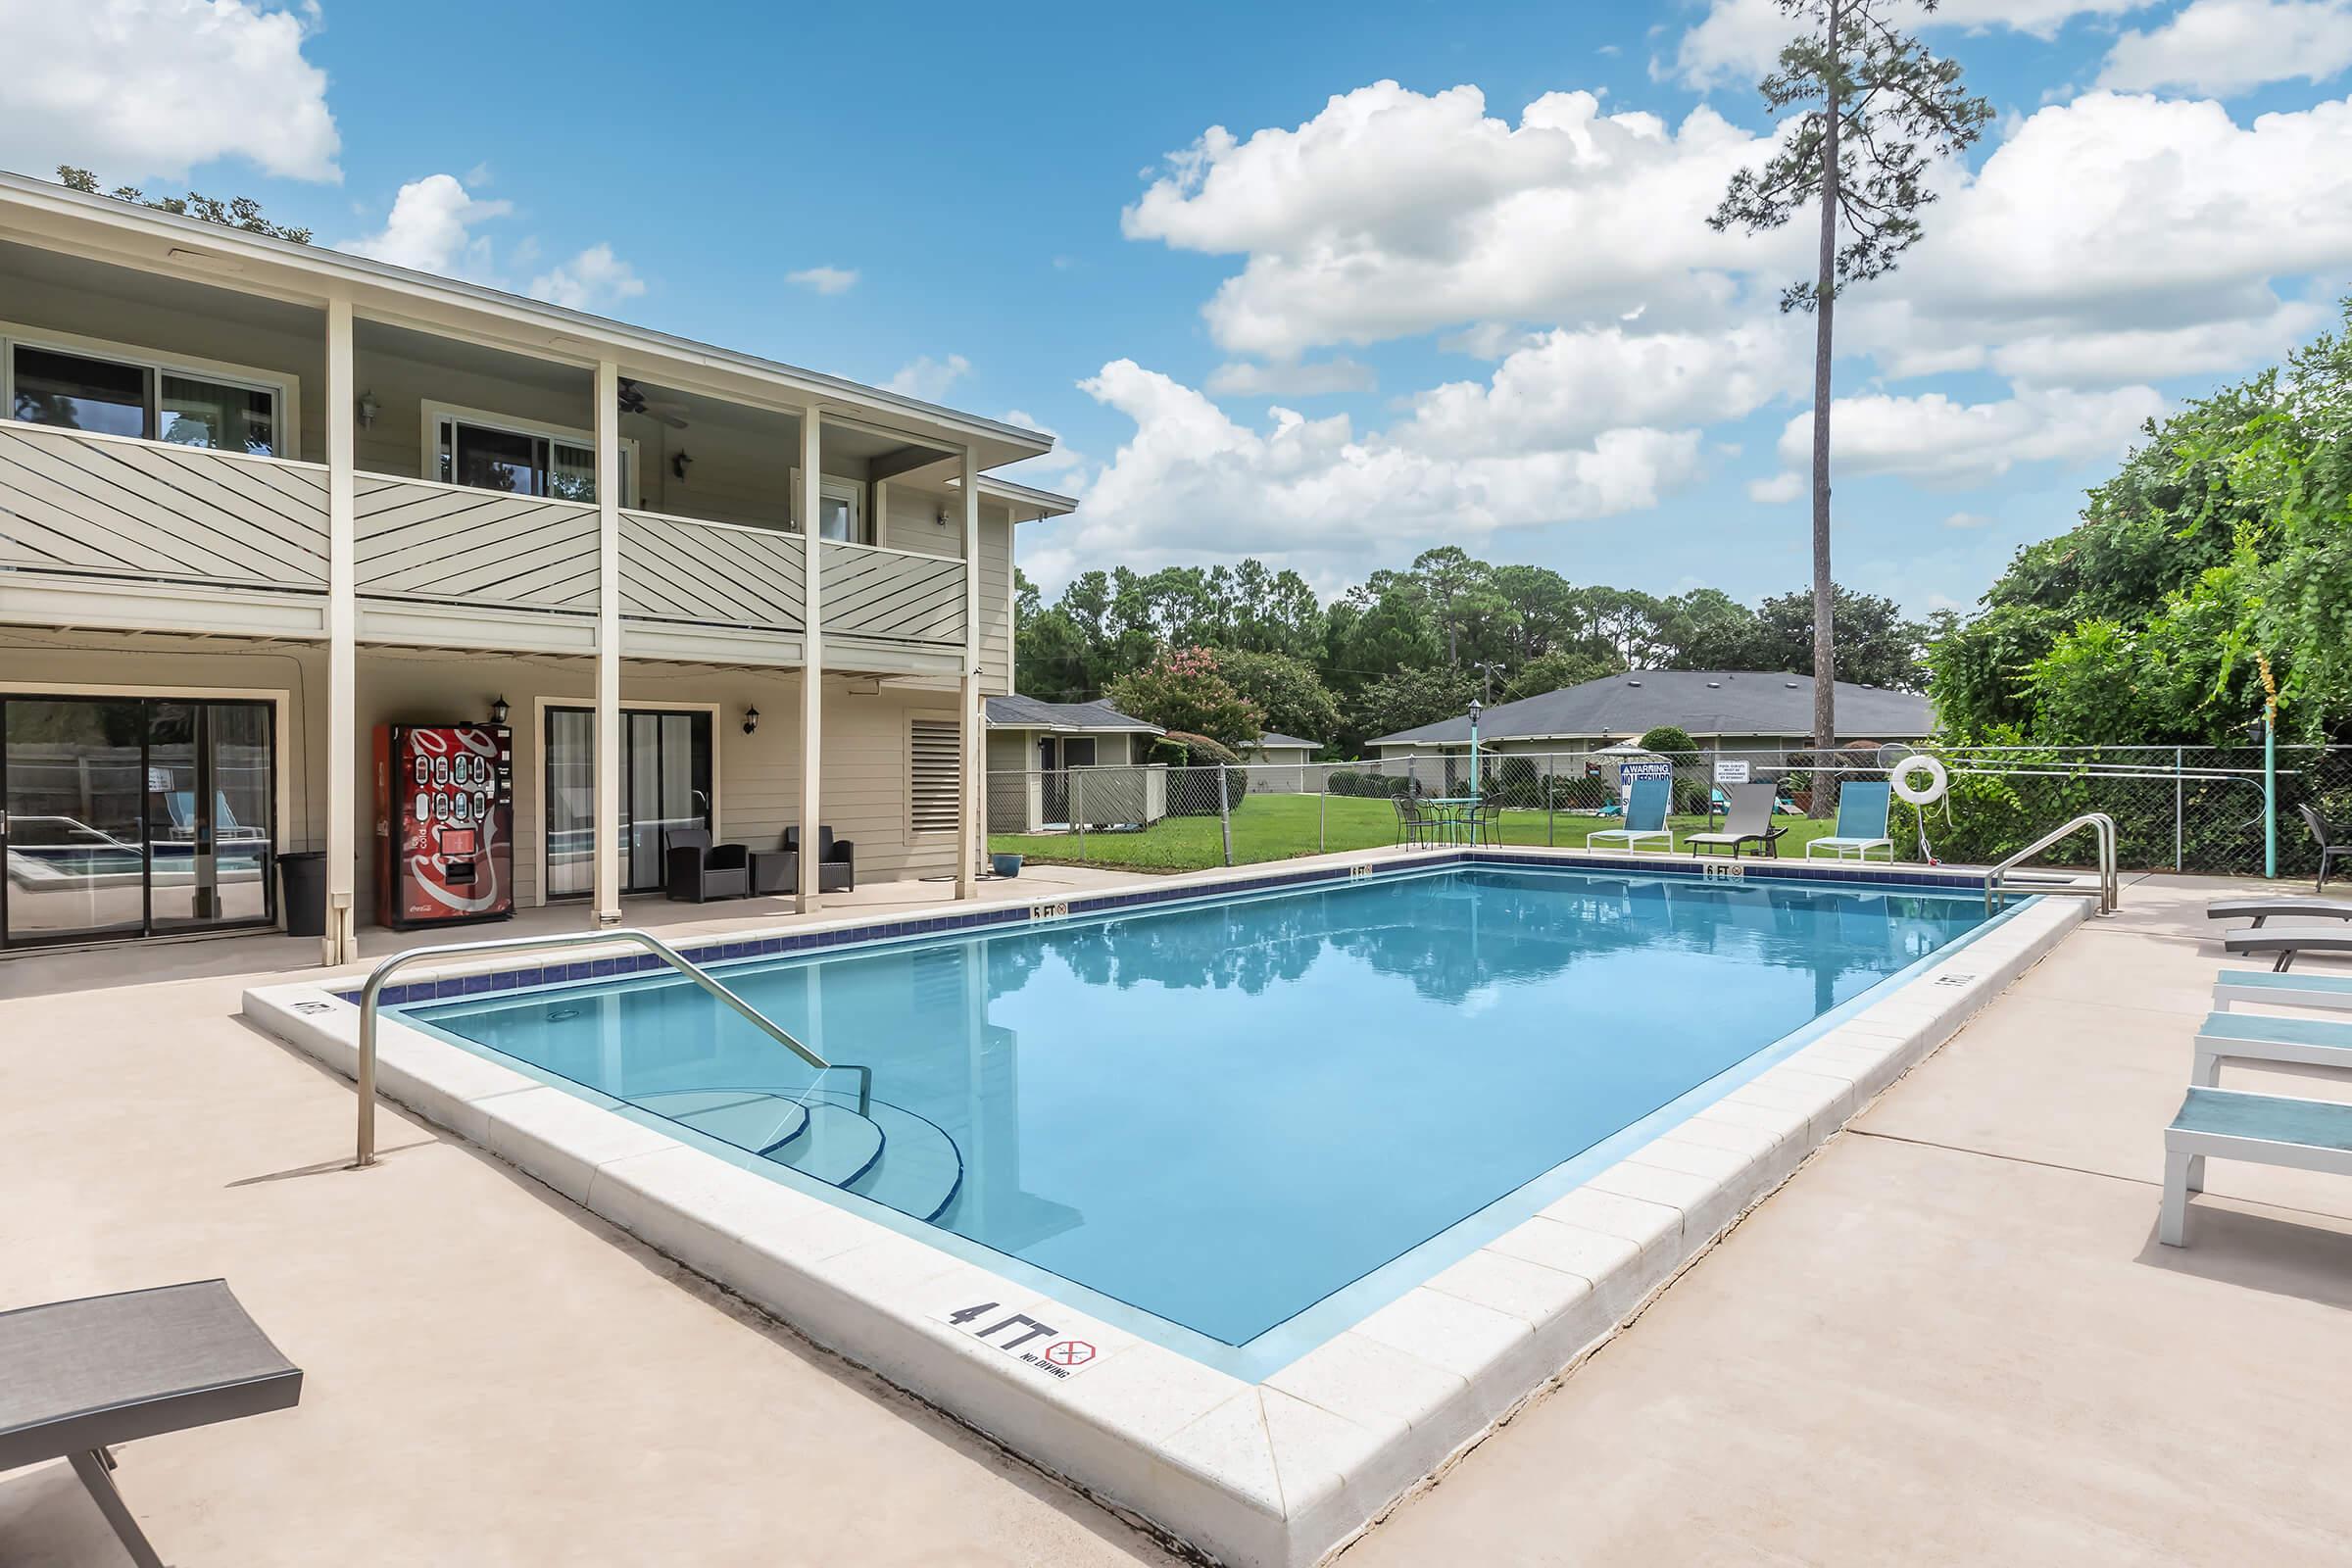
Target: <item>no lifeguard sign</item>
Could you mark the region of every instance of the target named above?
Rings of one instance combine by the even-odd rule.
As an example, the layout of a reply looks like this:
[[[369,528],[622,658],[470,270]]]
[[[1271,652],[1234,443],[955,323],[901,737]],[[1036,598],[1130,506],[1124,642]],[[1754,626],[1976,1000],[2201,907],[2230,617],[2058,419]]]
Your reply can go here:
[[[944,1308],[933,1314],[941,1321],[1011,1356],[1040,1373],[1060,1381],[1076,1375],[1098,1359],[1099,1349],[1094,1343],[1068,1335],[1026,1312],[1004,1310],[1001,1302],[987,1301],[956,1307]]]

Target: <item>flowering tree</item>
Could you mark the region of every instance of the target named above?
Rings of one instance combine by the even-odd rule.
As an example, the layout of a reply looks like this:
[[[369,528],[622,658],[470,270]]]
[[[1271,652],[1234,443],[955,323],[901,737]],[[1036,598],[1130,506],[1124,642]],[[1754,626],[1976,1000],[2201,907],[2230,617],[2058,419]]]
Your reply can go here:
[[[1109,683],[1104,694],[1118,710],[1172,731],[1183,731],[1206,736],[1232,749],[1252,745],[1264,726],[1259,707],[1241,694],[1219,669],[1216,654],[1202,647],[1163,650],[1152,662]]]

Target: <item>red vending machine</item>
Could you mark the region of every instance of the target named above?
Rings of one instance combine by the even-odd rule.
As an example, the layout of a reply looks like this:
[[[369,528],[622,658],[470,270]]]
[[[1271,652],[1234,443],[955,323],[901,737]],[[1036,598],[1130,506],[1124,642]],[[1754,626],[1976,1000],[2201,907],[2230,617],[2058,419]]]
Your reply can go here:
[[[374,731],[378,910],[380,923],[396,929],[508,918],[513,912],[513,771],[510,728],[496,724],[380,725]]]

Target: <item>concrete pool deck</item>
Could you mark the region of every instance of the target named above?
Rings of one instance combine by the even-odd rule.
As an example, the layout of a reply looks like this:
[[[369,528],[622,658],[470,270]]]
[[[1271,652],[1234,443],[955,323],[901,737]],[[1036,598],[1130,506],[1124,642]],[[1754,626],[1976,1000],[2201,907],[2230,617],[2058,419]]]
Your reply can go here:
[[[2223,884],[2157,881],[2129,888],[2123,915],[2082,929],[1698,1261],[1625,1334],[1348,1551],[1342,1562],[1950,1558],[2233,1560],[2339,1555],[2352,1544],[2352,1509],[2331,1487],[2352,1427],[2352,1376],[2337,1348],[2352,1297],[2352,1183],[2217,1164],[2190,1250],[2159,1255],[2153,1241],[2160,1128],[2177,1104],[2219,945],[2198,910]],[[245,980],[196,979],[0,1002],[0,1306],[220,1272],[311,1379],[301,1410],[126,1448],[122,1479],[133,1507],[179,1563],[812,1561],[1145,1563],[1166,1559],[1111,1516],[760,1318],[506,1166],[392,1111],[381,1169],[348,1173],[349,1087],[231,1018]],[[112,1564],[112,1539],[62,1465],[0,1476],[0,1560]]]

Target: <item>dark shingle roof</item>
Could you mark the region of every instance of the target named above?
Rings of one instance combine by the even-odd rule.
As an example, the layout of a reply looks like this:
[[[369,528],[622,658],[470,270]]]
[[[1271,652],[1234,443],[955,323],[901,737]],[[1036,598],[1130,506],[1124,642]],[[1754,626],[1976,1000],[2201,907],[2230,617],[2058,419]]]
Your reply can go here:
[[[1658,725],[1675,725],[1694,735],[1810,736],[1812,727],[1813,678],[1781,672],[1641,670],[1615,675],[1484,710],[1480,725],[1481,741],[1638,736]],[[1933,728],[1932,707],[1924,696],[1838,681],[1837,721],[1840,739],[1912,739],[1926,736]],[[1467,745],[1469,729],[1467,714],[1374,739],[1372,745]]]
[[[1049,702],[1015,695],[987,698],[986,703],[987,720],[992,727],[1077,731],[1165,733],[1158,727],[1120,712],[1103,700],[1073,704]]]
[[[1311,752],[1320,750],[1322,743],[1269,731],[1261,733],[1256,744],[1261,748],[1302,748]]]

